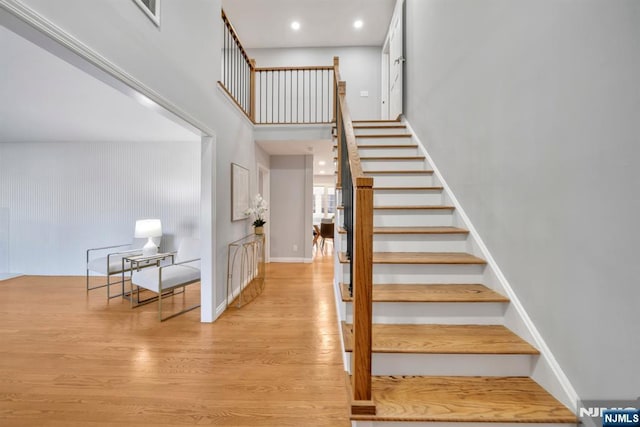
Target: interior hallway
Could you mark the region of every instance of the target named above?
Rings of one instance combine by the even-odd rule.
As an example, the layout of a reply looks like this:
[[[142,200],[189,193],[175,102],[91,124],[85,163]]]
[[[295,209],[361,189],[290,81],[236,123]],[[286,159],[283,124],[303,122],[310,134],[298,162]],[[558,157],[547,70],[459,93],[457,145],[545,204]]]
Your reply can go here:
[[[349,426],[347,398],[332,288],[332,258],[328,255],[311,264],[268,264],[264,294],[241,309],[230,309],[214,324],[199,323],[199,309],[159,324],[155,303],[130,310],[128,302],[115,299],[107,304],[104,289],[85,294],[84,277],[56,277],[28,276],[0,282],[0,424],[4,426],[210,425],[223,426]],[[197,298],[199,292],[188,289],[188,295]]]

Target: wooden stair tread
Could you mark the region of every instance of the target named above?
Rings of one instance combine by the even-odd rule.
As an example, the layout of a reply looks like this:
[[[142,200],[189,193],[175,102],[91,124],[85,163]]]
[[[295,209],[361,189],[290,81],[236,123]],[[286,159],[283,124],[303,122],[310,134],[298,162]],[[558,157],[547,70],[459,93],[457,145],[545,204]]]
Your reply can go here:
[[[419,147],[415,144],[396,144],[398,145],[390,144],[382,144],[378,145],[364,144],[358,144],[357,147],[359,149],[397,149],[395,148],[404,149],[414,149]],[[337,149],[337,145],[333,145],[333,150]]]
[[[374,302],[429,302],[438,303],[442,302],[467,303],[509,302],[508,298],[492,290],[481,284],[374,284],[372,298]],[[340,283],[342,302],[352,302],[353,299],[349,293],[348,284]]]
[[[365,175],[370,174],[392,174],[421,175],[431,175],[435,172],[432,170],[367,170],[363,171]]]
[[[362,161],[367,160],[387,160],[394,161],[399,160],[397,161],[410,160],[423,160],[426,158],[423,156],[382,156],[380,157],[360,157],[361,162]]]
[[[400,123],[400,119],[373,119],[371,120],[352,120],[352,123]]]
[[[419,160],[423,160],[426,158],[423,156],[380,156],[378,157],[360,157],[361,162],[362,161],[381,160],[390,161],[400,161]],[[337,161],[337,157],[334,157],[332,160]]]
[[[471,254],[460,252],[373,252],[373,264],[449,264],[472,265],[485,265],[486,261]],[[339,252],[339,259],[341,263],[349,263],[344,252]]]
[[[386,191],[409,190],[415,190],[436,191],[440,191],[444,189],[442,186],[405,186],[399,187],[401,186],[378,187],[374,186],[373,189],[375,191]]]
[[[578,420],[574,414],[529,377],[448,377],[426,376],[373,376],[372,381],[372,399],[376,405],[377,415],[352,415],[352,420],[393,421],[452,422],[499,423],[558,423],[577,424]]]
[[[385,125],[366,125],[354,124],[353,127],[354,130],[361,129],[406,129],[406,125],[401,124]]]
[[[374,206],[374,210],[454,210],[455,208],[454,206],[436,205],[403,205],[401,206]],[[341,205],[335,209],[343,210],[345,206]]]
[[[469,231],[461,228],[448,226],[431,226],[409,227],[396,227],[389,226],[385,227],[373,227],[373,234],[468,234]],[[341,234],[346,234],[346,230],[342,227],[338,227],[338,232]]]
[[[411,138],[413,134],[406,133],[403,133],[399,134],[371,134],[355,135],[356,140],[357,139],[364,138]]]
[[[372,352],[377,353],[409,353],[432,354],[514,354],[537,355],[539,351],[507,328],[501,325],[459,325],[437,324],[373,324],[372,335]],[[345,351],[353,352],[353,332],[352,325],[342,321],[342,327]]]

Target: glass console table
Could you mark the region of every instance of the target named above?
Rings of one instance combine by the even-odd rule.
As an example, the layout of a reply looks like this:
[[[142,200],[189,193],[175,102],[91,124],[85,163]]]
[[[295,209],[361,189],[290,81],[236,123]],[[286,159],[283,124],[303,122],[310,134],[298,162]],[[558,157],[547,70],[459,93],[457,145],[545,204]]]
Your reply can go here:
[[[265,239],[264,235],[257,235],[253,234],[228,244],[227,294],[227,306],[232,306],[241,307],[250,302],[263,292],[264,287],[265,273]]]

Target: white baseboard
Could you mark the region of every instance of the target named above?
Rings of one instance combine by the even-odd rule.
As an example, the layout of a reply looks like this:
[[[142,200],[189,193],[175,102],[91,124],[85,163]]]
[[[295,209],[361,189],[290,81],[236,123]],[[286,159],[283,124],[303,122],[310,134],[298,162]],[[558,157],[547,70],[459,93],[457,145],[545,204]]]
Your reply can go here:
[[[487,267],[492,270],[510,301],[511,305],[515,308],[518,318],[513,320],[524,325],[534,342],[532,344],[537,347],[541,354],[536,367],[530,376],[564,404],[573,411],[577,411],[578,394],[563,371],[515,293],[513,289],[502,272],[459,202],[445,180],[421,141],[408,121],[403,117],[404,123],[427,160],[437,178],[444,189],[444,193],[448,196],[464,224],[470,233],[470,237],[474,240],[487,263]]]
[[[226,302],[222,302],[216,309],[215,312],[213,321],[214,321],[225,311],[226,311],[227,306]]]

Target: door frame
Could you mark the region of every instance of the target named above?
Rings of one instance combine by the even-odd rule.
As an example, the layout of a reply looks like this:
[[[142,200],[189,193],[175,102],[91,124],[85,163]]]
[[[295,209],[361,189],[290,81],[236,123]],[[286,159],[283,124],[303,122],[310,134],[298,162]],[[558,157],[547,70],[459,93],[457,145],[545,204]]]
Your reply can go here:
[[[390,43],[390,39],[394,24],[398,18],[401,24],[401,31],[400,35],[401,39],[402,51],[401,57],[403,62],[406,61],[405,52],[405,28],[406,24],[405,13],[405,0],[396,0],[396,3],[392,17],[390,21],[382,51],[382,74],[382,84],[387,87],[382,86],[383,93],[388,93],[387,102],[387,117],[391,120],[399,119],[399,116],[404,113],[404,95],[405,91],[404,87],[405,73],[405,68],[403,64],[401,79],[402,77],[401,104],[401,113],[396,117],[391,117],[391,71],[394,59],[390,57],[390,52],[391,48]],[[386,68],[384,62],[385,48],[387,51],[386,53],[387,57],[388,65]],[[385,84],[385,71],[386,73],[386,86]]]
[[[266,222],[264,227],[265,229],[264,233],[265,237],[265,262],[270,263],[270,169],[260,163],[256,163],[256,186],[257,192],[261,194],[268,207],[269,207],[265,214],[265,218]],[[260,185],[260,177],[262,174],[262,189]]]

